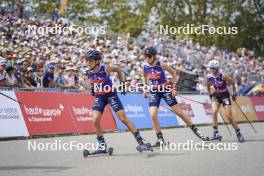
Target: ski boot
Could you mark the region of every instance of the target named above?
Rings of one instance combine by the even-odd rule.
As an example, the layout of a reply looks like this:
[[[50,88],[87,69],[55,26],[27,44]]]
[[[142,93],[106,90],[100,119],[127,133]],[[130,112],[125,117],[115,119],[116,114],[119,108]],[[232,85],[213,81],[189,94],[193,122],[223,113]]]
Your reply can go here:
[[[219,135],[219,133],[214,132],[212,137],[208,139],[211,141],[218,140],[218,141],[222,141],[222,136]]]
[[[204,137],[200,130],[194,125],[193,125],[190,127],[192,131],[193,131],[195,135],[203,141],[208,141],[211,139],[208,137]]]
[[[165,144],[165,142],[163,138],[161,139],[162,138],[158,139],[156,143],[153,145],[151,146],[154,147],[160,147]]]
[[[243,134],[240,132],[237,133],[237,138],[240,143],[246,142],[245,141]]]
[[[157,142],[153,145],[151,146],[154,147],[163,147],[161,146],[166,144],[165,143],[163,136],[161,132],[157,133],[157,138],[158,138]]]
[[[142,137],[141,137],[139,132],[138,131],[134,133],[134,136],[139,145],[139,146],[136,147],[136,151],[137,150],[141,153],[143,151],[153,151],[153,150],[150,143],[146,143],[144,142]]]
[[[137,149],[141,154],[142,152],[143,151],[152,151],[153,153],[153,151],[152,147],[150,143],[144,143],[143,140],[141,144],[138,144],[140,145],[136,147],[136,151]]]

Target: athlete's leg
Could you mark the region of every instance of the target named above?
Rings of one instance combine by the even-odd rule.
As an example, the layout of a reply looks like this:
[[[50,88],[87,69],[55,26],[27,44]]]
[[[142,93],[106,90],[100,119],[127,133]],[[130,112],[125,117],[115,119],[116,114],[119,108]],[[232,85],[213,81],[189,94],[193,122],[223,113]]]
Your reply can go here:
[[[227,118],[231,124],[234,129],[237,129],[238,128],[237,121],[233,118],[232,114],[231,105],[225,105],[224,107],[224,111]]]
[[[99,111],[95,110],[93,112],[94,124],[96,129],[96,133],[97,137],[99,137],[103,136],[103,132],[100,122],[102,115],[103,114]]]
[[[161,132],[161,130],[159,120],[157,115],[158,113],[158,107],[156,106],[150,106],[149,108],[149,112],[151,117],[153,128],[157,134]]]
[[[93,106],[93,113],[94,125],[96,129],[97,140],[99,144],[99,147],[97,151],[98,153],[105,152],[106,150],[106,144],[105,140],[103,136],[103,129],[102,129],[100,121],[106,105],[106,102],[104,98],[104,95],[96,95],[95,100]]]
[[[110,93],[108,97],[108,101],[110,105],[115,112],[118,117],[122,123],[126,125],[127,127],[131,132],[133,134],[139,145],[145,145],[141,136],[137,129],[135,128],[132,122],[130,122],[126,115],[123,107],[121,102],[116,93]]]
[[[190,118],[183,112],[179,106],[177,101],[175,97],[173,97],[171,92],[165,92],[163,95],[163,97],[166,102],[171,108],[175,113],[177,115],[184,121],[187,126],[191,128],[193,132],[197,135],[197,137],[201,138],[202,140],[206,140],[205,138],[200,131],[192,122]]]
[[[158,92],[150,92],[149,95],[149,111],[151,118],[153,126],[153,128],[156,132],[157,134],[160,133],[161,133],[160,125],[157,114],[158,114],[158,110],[160,103],[161,98]]]
[[[237,122],[233,116],[232,114],[231,101],[228,93],[227,95],[223,97],[223,103],[225,114],[227,118],[231,124],[233,128],[234,128],[239,142],[243,142],[245,141],[244,137],[240,131],[239,127],[238,126]]]
[[[154,131],[155,130],[157,138],[158,139],[155,145],[156,146],[160,146],[161,143],[164,143],[164,139],[162,134],[158,117],[158,111],[160,103],[160,101],[162,97],[159,92],[150,92],[149,97],[149,111],[151,118]]]
[[[212,125],[214,132],[212,138],[213,139],[215,139],[219,137],[218,126],[218,120],[217,115],[219,111],[220,105],[221,105],[220,103],[216,101],[212,101],[212,115],[211,113],[212,119]]]
[[[131,121],[130,122],[128,118],[127,118],[124,110],[118,110],[120,111],[116,112],[116,114],[122,123],[127,126],[128,129],[134,134],[136,131],[137,133],[137,130],[134,126]]]

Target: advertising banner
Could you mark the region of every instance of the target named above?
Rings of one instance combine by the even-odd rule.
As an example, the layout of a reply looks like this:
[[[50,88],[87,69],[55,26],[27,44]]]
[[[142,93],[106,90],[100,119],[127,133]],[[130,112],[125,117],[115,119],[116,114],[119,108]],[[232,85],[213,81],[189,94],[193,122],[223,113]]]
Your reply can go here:
[[[92,116],[92,107],[94,99],[94,97],[90,95],[86,94],[65,94],[65,101],[67,101],[70,113],[77,129],[78,133],[95,133],[94,120]],[[106,107],[102,117],[101,118],[101,123],[103,130],[109,131],[110,130],[116,130],[117,128],[114,118],[108,104]]]
[[[250,99],[252,103],[253,108],[256,114],[257,120],[264,120],[264,97],[251,97]]]
[[[14,137],[25,136],[29,136],[27,128],[22,114],[20,108],[19,104],[12,100],[2,95],[0,95],[0,137]],[[1,91],[1,93],[10,97],[16,100],[17,100],[15,93],[12,91]]]
[[[31,92],[16,92],[16,97],[17,95],[18,100],[22,102],[20,105],[23,116],[30,135],[54,134],[57,133],[73,133],[78,132],[74,124],[66,101],[63,93]]]
[[[236,101],[240,107],[242,109],[240,110],[236,103],[232,101],[232,114],[235,119],[239,122],[246,121],[246,119],[243,114],[242,114],[241,110],[246,114],[247,117],[250,121],[255,120],[256,120],[256,113],[251,102],[249,97],[237,97],[237,101]],[[220,110],[221,111],[223,115],[226,120],[227,121],[228,121],[226,117],[222,107]]]

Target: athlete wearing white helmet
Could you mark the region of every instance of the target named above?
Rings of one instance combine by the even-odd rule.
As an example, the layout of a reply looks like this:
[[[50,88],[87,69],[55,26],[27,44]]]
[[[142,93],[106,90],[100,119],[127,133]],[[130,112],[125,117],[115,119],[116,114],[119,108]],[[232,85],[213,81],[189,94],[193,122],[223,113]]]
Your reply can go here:
[[[219,71],[219,65],[220,65],[218,60],[211,60],[208,64],[209,70],[210,68],[210,73],[207,78],[207,90],[210,96],[210,98],[212,102],[212,120],[214,132],[212,139],[218,139],[222,137],[218,134],[218,125],[217,114],[222,103],[226,116],[236,131],[237,137],[239,142],[244,142],[244,138],[238,127],[236,120],[233,118],[231,108],[231,103],[229,91],[227,87],[227,84],[231,84],[233,89],[233,95],[232,97],[233,101],[236,101],[236,87],[233,79],[229,76]],[[214,88],[212,92],[211,90],[211,86]]]
[[[211,68],[218,68],[219,66],[219,61],[217,60],[211,60],[210,62],[209,60],[208,67]]]

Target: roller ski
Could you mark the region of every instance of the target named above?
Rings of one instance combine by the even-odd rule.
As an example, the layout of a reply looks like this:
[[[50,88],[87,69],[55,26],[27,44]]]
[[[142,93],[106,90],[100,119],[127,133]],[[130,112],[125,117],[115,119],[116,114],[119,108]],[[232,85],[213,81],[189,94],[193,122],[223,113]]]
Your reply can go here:
[[[104,149],[103,151],[103,149],[99,147],[98,149],[92,152],[88,151],[90,150],[85,150],[83,151],[83,155],[85,158],[89,156],[90,155],[112,155],[113,153],[113,148],[111,147],[107,148],[109,149]]]
[[[140,145],[136,147],[136,151],[137,150],[141,153],[144,151],[149,151],[153,152],[153,149],[150,143],[142,143],[144,144],[140,144]]]
[[[222,139],[222,135],[221,137],[218,133],[214,133],[212,137],[209,137],[208,141],[220,141],[221,143]]]
[[[146,143],[144,142],[142,137],[140,135],[138,131],[134,133],[134,136],[139,145],[136,147],[136,151],[137,149],[141,154],[142,152],[143,151],[152,151],[153,153],[153,150],[150,143]]]

